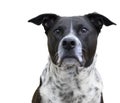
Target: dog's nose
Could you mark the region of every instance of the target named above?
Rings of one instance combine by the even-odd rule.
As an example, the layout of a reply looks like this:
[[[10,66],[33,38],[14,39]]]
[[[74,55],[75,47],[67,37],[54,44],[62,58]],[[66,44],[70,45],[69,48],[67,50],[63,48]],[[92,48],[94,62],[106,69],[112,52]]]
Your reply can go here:
[[[62,45],[64,49],[69,50],[74,49],[76,45],[76,44],[75,40],[74,40],[70,38],[67,38],[63,40]]]

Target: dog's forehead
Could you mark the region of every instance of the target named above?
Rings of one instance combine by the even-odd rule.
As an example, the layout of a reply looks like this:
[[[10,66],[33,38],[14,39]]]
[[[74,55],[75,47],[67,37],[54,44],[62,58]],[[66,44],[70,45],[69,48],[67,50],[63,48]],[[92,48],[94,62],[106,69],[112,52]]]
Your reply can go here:
[[[57,20],[56,24],[56,28],[58,26],[63,26],[64,28],[64,26],[68,28],[70,28],[71,24],[73,25],[71,26],[76,26],[82,24],[87,26],[90,27],[91,25],[87,18],[84,16],[73,16],[71,17],[61,17]]]
[[[70,17],[60,17],[60,20],[59,18],[58,23],[65,25],[65,24],[69,25],[67,24],[71,24],[71,21],[74,25],[75,24],[86,22],[86,18],[83,16],[74,16]]]

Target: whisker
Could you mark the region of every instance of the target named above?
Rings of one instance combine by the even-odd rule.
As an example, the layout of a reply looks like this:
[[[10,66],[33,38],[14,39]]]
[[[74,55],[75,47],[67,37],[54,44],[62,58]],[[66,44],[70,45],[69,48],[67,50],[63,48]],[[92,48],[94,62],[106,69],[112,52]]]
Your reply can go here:
[[[87,53],[87,50],[83,48],[82,47],[82,51],[86,53]]]
[[[62,53],[61,49],[60,51],[56,52],[54,57],[56,61],[60,59],[59,57],[59,53],[60,55]]]

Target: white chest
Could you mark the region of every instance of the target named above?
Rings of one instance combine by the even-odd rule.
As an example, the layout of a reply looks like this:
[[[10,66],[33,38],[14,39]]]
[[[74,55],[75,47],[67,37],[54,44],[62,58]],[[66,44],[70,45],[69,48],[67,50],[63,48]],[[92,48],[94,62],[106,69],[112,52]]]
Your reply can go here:
[[[81,81],[81,76],[78,76],[74,78],[70,77],[64,79],[64,80],[53,77],[48,73],[46,76],[46,78],[44,82],[39,91],[40,91],[40,92],[42,99],[42,103],[100,103],[100,98],[102,89],[102,85],[101,78],[99,76],[98,72],[95,70],[90,73],[88,77],[84,78],[85,79]]]

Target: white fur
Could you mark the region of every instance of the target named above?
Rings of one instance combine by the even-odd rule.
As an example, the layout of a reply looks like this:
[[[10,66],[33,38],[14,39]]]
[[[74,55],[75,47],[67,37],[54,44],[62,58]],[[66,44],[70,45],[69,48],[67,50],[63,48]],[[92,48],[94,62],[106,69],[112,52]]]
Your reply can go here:
[[[78,103],[79,99],[82,95],[83,95],[87,96],[81,100],[83,101],[80,103],[100,103],[100,98],[102,90],[102,82],[100,76],[95,67],[96,55],[93,62],[88,68],[84,68],[78,67],[77,69],[79,70],[76,70],[76,67],[71,68],[67,70],[63,70],[63,72],[58,66],[53,64],[51,60],[51,58],[48,64],[41,77],[42,77],[42,85],[39,90],[42,100],[42,102],[40,103],[66,103],[65,101],[61,101],[62,96],[61,98],[59,95],[60,93],[64,93],[65,92],[66,94],[70,92],[71,91],[73,91],[73,100],[76,100],[73,102],[68,102],[71,103]],[[65,85],[59,88],[63,89],[61,90],[57,88],[56,89],[56,85],[60,86],[60,83],[63,84]],[[78,87],[79,85],[81,89],[79,90],[76,84],[77,83],[76,80],[78,80]],[[98,90],[96,91],[93,89],[97,88]],[[68,101],[70,99],[69,97]],[[91,88],[91,92],[90,90]]]

